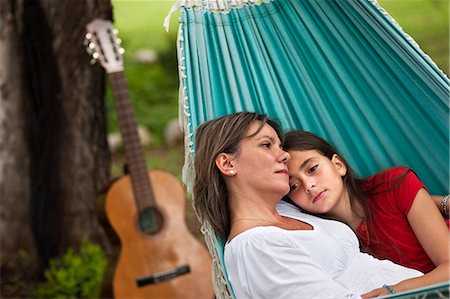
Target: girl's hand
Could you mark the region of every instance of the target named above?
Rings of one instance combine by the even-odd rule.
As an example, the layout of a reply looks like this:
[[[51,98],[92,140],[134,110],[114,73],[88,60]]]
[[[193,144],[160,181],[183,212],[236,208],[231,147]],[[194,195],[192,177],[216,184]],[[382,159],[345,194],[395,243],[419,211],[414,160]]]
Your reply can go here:
[[[390,291],[385,288],[378,288],[362,295],[360,296],[364,299],[377,297],[386,295],[390,295],[391,293]]]

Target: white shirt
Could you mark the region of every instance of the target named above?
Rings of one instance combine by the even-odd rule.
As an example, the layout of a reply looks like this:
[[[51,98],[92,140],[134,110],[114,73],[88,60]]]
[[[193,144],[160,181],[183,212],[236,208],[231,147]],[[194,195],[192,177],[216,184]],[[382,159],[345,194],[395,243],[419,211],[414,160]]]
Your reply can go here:
[[[281,215],[297,219],[311,225],[314,230],[286,230],[272,226],[256,227],[243,232],[238,235],[225,245],[224,259],[229,280],[237,299],[248,298],[360,298],[360,295],[386,284],[391,285],[406,279],[421,276],[421,272],[398,265],[386,260],[379,260],[367,254],[360,252],[358,240],[353,231],[346,225],[337,221],[328,220],[302,213],[295,207],[283,201],[277,205],[277,209]]]

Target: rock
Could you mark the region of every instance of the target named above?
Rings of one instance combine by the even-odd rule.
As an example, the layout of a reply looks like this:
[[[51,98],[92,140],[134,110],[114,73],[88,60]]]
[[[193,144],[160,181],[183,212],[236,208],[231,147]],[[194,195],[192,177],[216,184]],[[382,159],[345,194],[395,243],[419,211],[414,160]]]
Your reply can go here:
[[[179,122],[177,118],[170,120],[167,124],[165,128],[164,135],[164,139],[167,146],[172,147],[179,144],[183,143],[183,137],[184,139],[183,133],[180,127]]]
[[[107,137],[109,148],[112,153],[117,152],[119,148],[123,147],[123,140],[120,132],[117,132],[113,133],[109,133]],[[138,126],[138,133],[140,141],[142,146],[146,146],[150,144],[152,139],[151,134],[147,128],[142,126]]]
[[[146,146],[150,144],[151,142],[151,134],[149,130],[145,127],[142,126],[138,126],[138,134],[140,139],[141,145]]]
[[[121,134],[117,132],[118,133],[112,133],[108,134],[107,139],[109,148],[112,153],[115,153],[121,147],[123,143],[122,139]]]
[[[158,55],[157,52],[151,49],[140,49],[135,53],[134,58],[137,62],[141,63],[148,64],[154,63],[158,59]]]

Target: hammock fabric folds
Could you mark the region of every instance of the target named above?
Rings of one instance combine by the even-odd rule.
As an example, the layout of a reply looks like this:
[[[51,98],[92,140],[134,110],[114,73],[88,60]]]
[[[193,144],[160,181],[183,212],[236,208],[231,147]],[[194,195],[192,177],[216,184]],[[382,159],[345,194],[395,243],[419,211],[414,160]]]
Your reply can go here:
[[[178,1],[181,8],[178,44],[180,79],[180,116],[186,135],[186,160],[183,179],[191,191],[195,128],[204,121],[226,114],[239,111],[259,111],[279,120],[285,130],[304,129],[319,135],[336,146],[360,176],[367,176],[393,165],[412,167],[433,194],[447,194],[449,189],[449,79],[419,47],[374,0],[270,0],[262,1],[252,0]],[[220,259],[223,239],[209,231],[207,222],[204,227],[210,238],[210,249],[218,254],[217,275],[221,275]],[[232,296],[228,288],[217,297]],[[227,280],[222,277],[222,282],[216,282],[216,290]]]

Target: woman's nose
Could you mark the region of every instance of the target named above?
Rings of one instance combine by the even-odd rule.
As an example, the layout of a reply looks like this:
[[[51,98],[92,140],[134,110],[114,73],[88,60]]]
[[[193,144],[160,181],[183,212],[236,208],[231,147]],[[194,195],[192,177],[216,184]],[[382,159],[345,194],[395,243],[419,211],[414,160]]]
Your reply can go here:
[[[291,155],[286,151],[282,150],[281,161],[286,164],[288,163],[291,157]]]

